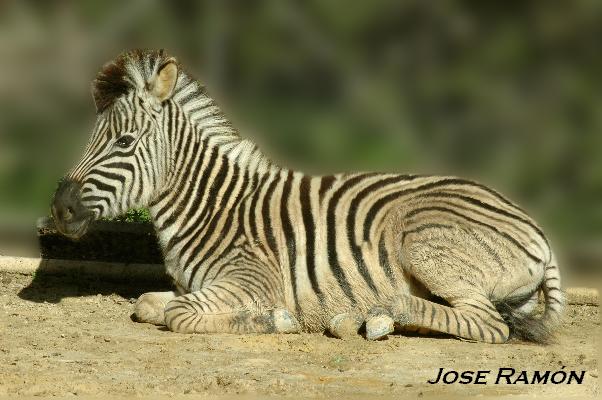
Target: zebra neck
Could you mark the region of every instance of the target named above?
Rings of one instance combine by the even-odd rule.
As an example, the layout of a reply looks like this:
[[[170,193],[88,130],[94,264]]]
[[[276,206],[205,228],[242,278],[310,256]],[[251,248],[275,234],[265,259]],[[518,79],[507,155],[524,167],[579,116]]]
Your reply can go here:
[[[277,168],[258,148],[254,143],[248,140],[241,138],[238,131],[229,120],[218,105],[208,94],[205,87],[182,71],[173,99],[178,106],[180,113],[179,117],[185,119],[193,132],[204,142],[209,149],[217,151],[242,170],[247,170],[251,173],[260,172]],[[189,132],[185,135],[191,136]]]
[[[174,123],[165,124],[173,127],[171,136],[171,168],[163,189],[149,207],[164,255],[168,271],[176,280],[184,279],[182,265],[200,265],[206,262],[203,256],[207,250],[208,243],[215,243],[214,237],[219,229],[238,224],[232,220],[239,218],[241,206],[255,191],[261,177],[271,174],[280,174],[284,170],[270,162],[251,141],[242,138],[211,99],[205,100],[201,99],[179,106],[179,120]],[[196,103],[209,104],[202,107]]]

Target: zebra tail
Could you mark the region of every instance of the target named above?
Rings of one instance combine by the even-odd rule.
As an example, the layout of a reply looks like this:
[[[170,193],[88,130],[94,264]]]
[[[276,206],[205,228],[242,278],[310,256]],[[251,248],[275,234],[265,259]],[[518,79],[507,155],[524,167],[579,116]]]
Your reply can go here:
[[[543,280],[540,286],[536,291],[543,292],[545,303],[545,308],[543,315],[539,316],[533,311],[526,313],[520,310],[520,306],[526,303],[530,296],[524,297],[520,299],[514,298],[509,298],[495,304],[498,311],[509,327],[511,336],[518,339],[533,342],[544,344],[549,344],[553,342],[555,329],[562,323],[563,310],[565,305],[565,299],[564,294],[560,286],[559,269],[555,261],[546,267]]]

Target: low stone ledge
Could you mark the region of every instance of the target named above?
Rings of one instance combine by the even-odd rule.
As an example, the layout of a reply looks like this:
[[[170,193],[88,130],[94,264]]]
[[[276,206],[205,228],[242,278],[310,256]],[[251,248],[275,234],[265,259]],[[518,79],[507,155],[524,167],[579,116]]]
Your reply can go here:
[[[117,280],[158,281],[170,281],[165,272],[165,267],[161,264],[148,264],[92,261],[49,259],[20,257],[0,256],[0,272],[15,273],[29,275],[41,274],[62,275],[90,275]]]
[[[57,231],[53,219],[46,217],[38,219],[37,228],[40,256],[44,259],[94,261],[113,263],[163,264],[163,260],[160,248],[152,224],[148,223],[143,223],[108,221],[96,221],[92,222],[86,234],[78,240],[73,240],[62,235]]]

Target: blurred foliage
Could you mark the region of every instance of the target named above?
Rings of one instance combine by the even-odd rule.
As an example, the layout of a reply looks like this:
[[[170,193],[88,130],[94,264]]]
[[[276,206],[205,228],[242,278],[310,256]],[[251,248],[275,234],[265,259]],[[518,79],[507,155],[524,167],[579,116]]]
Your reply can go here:
[[[367,2],[329,1],[193,1],[163,2],[144,0],[128,2],[112,1],[48,2],[0,1],[0,132],[0,209],[5,215],[16,212],[44,214],[56,181],[76,160],[91,128],[94,110],[87,86],[101,65],[127,47],[165,47],[206,84],[242,132],[258,141],[272,158],[281,164],[317,173],[338,170],[373,170],[464,175],[494,186],[532,210],[545,227],[568,244],[602,237],[602,94],[601,61],[598,42],[602,34],[602,3],[593,0],[557,1],[409,1],[375,0]]]

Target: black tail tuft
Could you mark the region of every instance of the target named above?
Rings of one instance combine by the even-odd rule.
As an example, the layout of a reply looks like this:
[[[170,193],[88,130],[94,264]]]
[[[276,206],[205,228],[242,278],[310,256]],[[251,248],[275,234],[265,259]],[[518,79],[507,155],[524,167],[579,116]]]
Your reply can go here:
[[[534,312],[529,313],[525,313],[518,310],[514,302],[503,301],[495,304],[496,308],[510,329],[510,337],[522,340],[544,344],[549,344],[553,342],[553,333],[546,321]]]
[[[528,341],[546,344],[554,342],[554,333],[557,327],[563,323],[563,311],[566,303],[565,296],[561,288],[559,270],[553,257],[550,264],[545,267],[544,278],[537,289],[529,295],[510,297],[494,304],[496,308],[509,327],[511,337],[522,339]],[[543,313],[539,313],[534,310],[529,312],[524,311],[533,307],[524,307],[528,302],[537,300],[536,292],[543,292],[545,303],[545,309]]]
[[[529,313],[526,313],[519,310],[519,307],[527,302],[533,294],[519,298],[508,298],[496,303],[495,307],[498,311],[510,329],[510,338],[514,338],[531,342],[545,344],[549,344],[553,342],[554,337],[552,328],[546,319],[539,315],[535,310]]]

